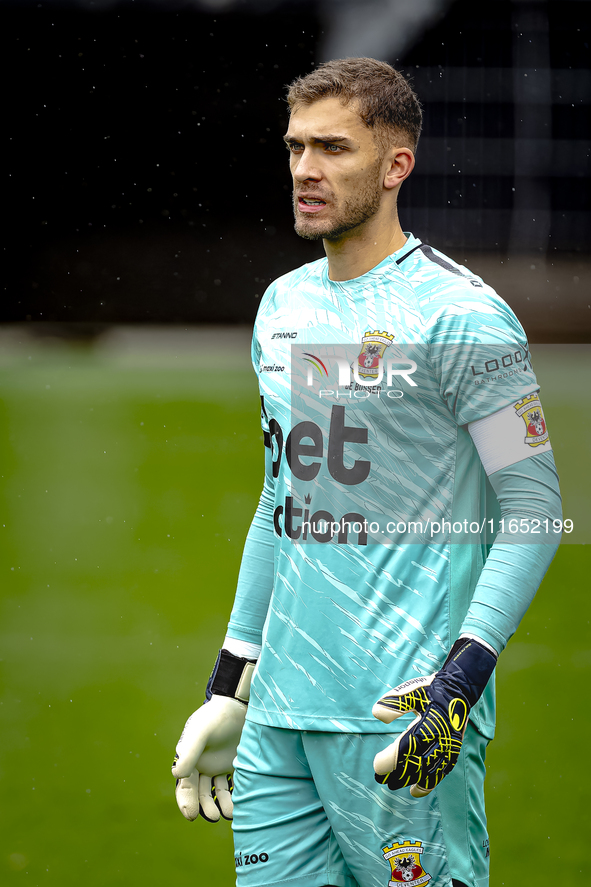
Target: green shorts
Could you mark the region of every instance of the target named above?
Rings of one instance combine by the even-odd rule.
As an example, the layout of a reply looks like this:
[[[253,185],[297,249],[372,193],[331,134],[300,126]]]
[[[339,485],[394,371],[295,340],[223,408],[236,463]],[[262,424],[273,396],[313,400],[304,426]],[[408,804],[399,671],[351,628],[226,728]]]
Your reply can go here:
[[[407,789],[393,792],[373,780],[373,757],[394,740],[395,734],[352,734],[299,731],[265,726],[247,721],[235,760],[234,817],[233,825],[238,887],[261,887],[296,884],[300,887],[395,887],[401,883],[413,887],[451,887],[453,877],[469,887],[488,886],[488,844],[483,792],[486,739],[469,723],[458,764],[429,796],[414,800]]]

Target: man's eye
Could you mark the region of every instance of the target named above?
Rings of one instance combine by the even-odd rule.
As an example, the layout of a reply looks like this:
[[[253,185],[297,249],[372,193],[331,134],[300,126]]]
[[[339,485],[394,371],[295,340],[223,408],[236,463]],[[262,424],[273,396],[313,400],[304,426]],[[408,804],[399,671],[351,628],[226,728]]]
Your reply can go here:
[[[336,153],[340,152],[341,148],[341,146],[332,144],[334,145],[326,145],[326,150],[332,153]]]
[[[290,153],[295,153],[301,150],[302,150],[302,145],[298,143],[292,143],[287,143],[287,148]]]

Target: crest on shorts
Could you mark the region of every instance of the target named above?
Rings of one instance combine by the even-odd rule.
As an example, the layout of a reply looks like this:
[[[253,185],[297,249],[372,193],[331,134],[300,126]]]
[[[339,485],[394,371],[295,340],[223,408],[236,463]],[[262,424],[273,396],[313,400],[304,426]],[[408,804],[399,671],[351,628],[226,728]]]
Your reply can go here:
[[[421,855],[424,849],[420,841],[411,842],[409,839],[401,842],[396,842],[389,846],[383,847],[383,856],[391,865],[391,878],[388,882],[388,887],[399,887],[402,883],[408,887],[419,887],[428,883],[431,879],[431,875],[425,872],[421,863]]]
[[[386,349],[394,340],[395,336],[385,331],[373,330],[365,333],[362,339],[362,348],[357,359],[358,376],[370,379],[377,379],[380,372],[380,361],[383,357]]]
[[[549,437],[541,404],[537,393],[528,396],[518,401],[513,405],[517,415],[522,417],[525,423],[526,429],[525,443],[533,447],[544,444],[548,441]]]

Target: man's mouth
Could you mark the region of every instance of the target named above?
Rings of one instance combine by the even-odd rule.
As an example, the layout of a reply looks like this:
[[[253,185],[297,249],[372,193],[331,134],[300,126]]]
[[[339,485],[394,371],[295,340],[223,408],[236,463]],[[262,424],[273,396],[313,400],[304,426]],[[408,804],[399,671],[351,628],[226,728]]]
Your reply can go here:
[[[319,198],[298,196],[298,207],[301,212],[310,213],[317,212],[327,205],[325,201]]]

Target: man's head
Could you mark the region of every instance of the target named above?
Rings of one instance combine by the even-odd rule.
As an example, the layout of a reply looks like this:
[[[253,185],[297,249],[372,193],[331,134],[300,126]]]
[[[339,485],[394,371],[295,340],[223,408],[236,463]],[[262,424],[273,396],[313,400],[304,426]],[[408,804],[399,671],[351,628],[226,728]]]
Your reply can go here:
[[[337,242],[345,236],[357,236],[370,220],[382,221],[388,213],[395,212],[397,190],[412,169],[421,123],[421,110],[417,98],[404,77],[387,63],[362,58],[338,60],[326,63],[308,75],[297,79],[289,88],[290,123],[285,139],[291,154],[290,165],[294,181],[294,210],[296,231],[305,238]]]
[[[386,62],[368,58],[347,58],[329,61],[318,66],[314,71],[293,81],[288,90],[287,99],[291,114],[299,105],[310,105],[322,98],[335,97],[344,105],[354,105],[363,122],[373,132],[380,155],[392,145],[408,147],[415,154],[422,126],[422,110],[417,97],[405,77]]]

